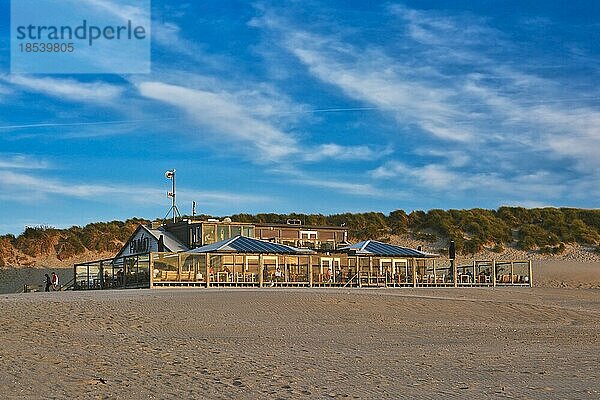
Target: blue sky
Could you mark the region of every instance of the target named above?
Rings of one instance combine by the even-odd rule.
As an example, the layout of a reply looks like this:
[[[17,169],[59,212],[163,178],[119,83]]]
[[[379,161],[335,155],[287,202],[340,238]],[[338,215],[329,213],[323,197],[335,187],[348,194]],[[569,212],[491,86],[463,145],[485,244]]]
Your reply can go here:
[[[68,226],[130,217],[161,218],[168,209],[166,169],[177,168],[179,208],[189,214],[194,199],[200,212],[217,215],[245,212],[310,212],[327,213],[475,207],[494,208],[502,205],[600,207],[600,3],[593,1],[416,1],[394,2],[332,1],[187,2],[160,0],[152,1],[152,70],[151,74],[113,75],[10,75],[9,1],[0,2],[0,233],[20,233],[26,225]],[[92,8],[110,0],[81,0]]]

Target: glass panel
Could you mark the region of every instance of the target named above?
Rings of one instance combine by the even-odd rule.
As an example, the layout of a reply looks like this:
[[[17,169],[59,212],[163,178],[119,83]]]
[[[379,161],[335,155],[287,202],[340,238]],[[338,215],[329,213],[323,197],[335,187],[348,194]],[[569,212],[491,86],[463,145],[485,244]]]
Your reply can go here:
[[[231,231],[231,237],[233,237],[238,236],[242,234],[242,230],[241,226],[232,226],[230,227]]]
[[[245,268],[244,276],[246,282],[259,282],[259,262],[258,257],[254,256],[247,256],[245,263],[246,263]]]
[[[458,273],[457,280],[459,284],[472,284],[474,281],[474,272],[475,268],[473,264],[468,264],[464,265],[461,265],[457,266],[457,271]]]
[[[229,226],[227,225],[218,225],[217,230],[217,238],[216,240],[217,242],[230,238],[229,231]]]
[[[203,228],[203,245],[215,243],[216,241],[215,226],[213,225],[203,225],[202,230]]]
[[[265,284],[270,283],[274,283],[277,279],[276,274],[279,267],[276,259],[271,257],[263,257],[263,268],[264,266],[263,275],[263,280]]]
[[[475,282],[482,284],[488,284],[492,283],[492,263],[485,261],[476,261],[475,276]]]
[[[527,261],[521,262],[513,262],[513,270],[512,283],[525,284],[529,284],[529,265]]]
[[[141,255],[114,259],[107,261],[101,261],[93,262],[77,265],[75,269],[75,280],[74,285],[75,289],[107,289],[115,287],[130,286],[137,287],[149,285],[149,259],[148,255]]]
[[[214,258],[220,257],[220,262],[218,266],[214,265],[213,269],[215,276],[215,282],[232,282],[233,280],[234,260],[234,256],[230,255],[226,255],[224,256],[215,256]]]
[[[198,282],[205,282],[205,256],[202,254],[181,254],[179,255],[181,262],[181,272],[180,279],[181,281]]]
[[[158,253],[153,255],[154,268],[153,271],[153,278],[155,282],[159,282],[178,281],[179,279],[178,269],[179,265],[179,258],[177,254],[169,253]]]

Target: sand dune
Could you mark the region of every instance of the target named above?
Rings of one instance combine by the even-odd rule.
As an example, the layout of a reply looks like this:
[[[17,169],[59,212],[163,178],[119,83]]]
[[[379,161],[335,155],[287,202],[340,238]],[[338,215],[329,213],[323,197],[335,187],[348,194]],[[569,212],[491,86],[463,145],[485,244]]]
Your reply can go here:
[[[600,395],[598,355],[600,351],[600,298],[598,290],[529,288],[499,289],[405,289],[401,290],[247,289],[176,289],[5,295],[0,297],[0,337],[0,383],[3,398],[221,398],[226,399],[249,398],[541,398],[597,399]]]

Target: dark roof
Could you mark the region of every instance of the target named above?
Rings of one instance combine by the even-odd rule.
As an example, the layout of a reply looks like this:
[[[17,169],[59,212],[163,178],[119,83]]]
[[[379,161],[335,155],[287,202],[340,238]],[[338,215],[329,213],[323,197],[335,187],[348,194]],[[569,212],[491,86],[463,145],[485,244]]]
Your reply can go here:
[[[243,236],[237,236],[212,244],[206,245],[190,251],[192,253],[230,253],[234,252],[239,253],[268,254],[310,254],[314,253],[312,250],[300,249],[294,247]]]
[[[367,240],[345,247],[339,248],[338,251],[360,255],[384,256],[395,257],[431,258],[437,257],[434,255],[413,249],[385,243],[373,240]]]
[[[123,252],[127,249],[132,238],[135,237],[140,230],[143,230],[156,239],[157,241],[160,240],[160,236],[163,236],[163,243],[165,247],[165,251],[170,252],[181,252],[189,250],[184,244],[180,242],[177,238],[167,231],[162,227],[155,229],[140,224],[125,243],[115,257],[116,258],[120,257]]]
[[[159,240],[160,236],[163,236],[163,242],[165,246],[165,250],[169,252],[181,252],[189,250],[184,244],[179,241],[176,237],[162,227],[157,229],[152,229],[143,225],[142,228],[144,229],[155,238]]]

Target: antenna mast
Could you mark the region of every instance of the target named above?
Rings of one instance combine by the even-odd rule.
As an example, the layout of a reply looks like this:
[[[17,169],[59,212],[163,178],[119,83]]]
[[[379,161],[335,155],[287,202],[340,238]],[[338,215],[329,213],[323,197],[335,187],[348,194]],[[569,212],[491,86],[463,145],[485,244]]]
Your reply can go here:
[[[165,172],[165,178],[172,180],[172,191],[167,193],[167,197],[172,199],[172,206],[166,214],[164,220],[172,211],[172,222],[175,224],[177,217],[181,217],[181,215],[176,204],[176,170],[172,169]]]

